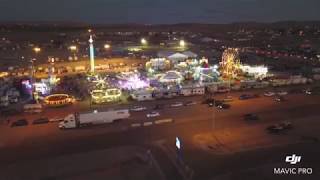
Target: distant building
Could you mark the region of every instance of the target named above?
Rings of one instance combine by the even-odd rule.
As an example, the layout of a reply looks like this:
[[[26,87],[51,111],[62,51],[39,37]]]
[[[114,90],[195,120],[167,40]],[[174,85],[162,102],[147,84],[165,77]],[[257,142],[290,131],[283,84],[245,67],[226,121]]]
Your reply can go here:
[[[192,86],[182,86],[180,92],[181,95],[185,96],[200,95],[204,95],[205,93],[205,89],[204,87]]]

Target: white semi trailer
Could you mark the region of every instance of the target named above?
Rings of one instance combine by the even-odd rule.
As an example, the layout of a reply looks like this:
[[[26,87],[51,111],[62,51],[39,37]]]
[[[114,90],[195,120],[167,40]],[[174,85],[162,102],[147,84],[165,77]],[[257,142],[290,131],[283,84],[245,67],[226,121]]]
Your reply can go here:
[[[117,120],[126,119],[130,117],[130,114],[128,109],[123,109],[125,110],[119,110],[103,111],[99,112],[95,110],[95,111],[87,113],[76,113],[67,115],[62,122],[59,123],[59,128],[62,129],[69,129],[83,127],[87,126],[103,124],[112,123]]]

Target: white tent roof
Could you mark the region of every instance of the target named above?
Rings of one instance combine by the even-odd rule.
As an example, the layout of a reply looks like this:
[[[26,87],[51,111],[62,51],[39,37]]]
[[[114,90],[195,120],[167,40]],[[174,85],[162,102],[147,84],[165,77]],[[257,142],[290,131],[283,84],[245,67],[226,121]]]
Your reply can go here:
[[[214,39],[210,37],[205,37],[200,40],[203,42],[210,42],[214,41]]]
[[[172,51],[159,51],[157,54],[158,57],[162,58],[166,58],[174,54],[174,52]]]
[[[198,55],[190,51],[186,51],[181,54],[183,54],[191,58],[196,58]]]
[[[170,60],[183,60],[188,58],[189,57],[181,53],[174,53],[176,54],[173,54],[167,58]]]
[[[165,79],[177,79],[183,77],[177,72],[173,71],[169,71],[162,77]]]

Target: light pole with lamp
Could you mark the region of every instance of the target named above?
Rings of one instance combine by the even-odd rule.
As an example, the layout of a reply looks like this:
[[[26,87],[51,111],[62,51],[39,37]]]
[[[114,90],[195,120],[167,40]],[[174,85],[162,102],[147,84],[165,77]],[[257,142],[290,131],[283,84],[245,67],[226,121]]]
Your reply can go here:
[[[35,58],[33,58],[30,60],[31,64],[31,83],[32,95],[32,99],[37,101],[38,104],[37,98],[34,98],[37,96],[34,91],[34,85],[33,87],[34,81],[34,76],[35,72],[34,67],[34,63],[37,59],[37,55],[41,52],[41,48],[37,47],[34,47],[33,50],[35,54]]]
[[[141,44],[144,46],[146,46],[148,43],[146,39],[144,38],[141,39]]]
[[[73,57],[73,60],[77,60],[77,58],[76,54],[78,49],[77,46],[73,45],[72,44],[69,48],[69,49],[72,53]]]
[[[106,55],[109,56],[110,55],[109,50],[111,49],[111,45],[107,43],[108,44],[104,44],[104,48],[107,53]]]
[[[111,45],[109,44],[105,44],[104,47],[105,50],[109,50],[111,47]]]
[[[185,48],[186,44],[187,43],[183,40],[180,40],[179,43],[180,48],[183,49]]]
[[[213,99],[213,104],[212,119],[212,131],[215,130],[216,126],[215,118],[216,108],[216,100],[214,98],[214,92],[211,92],[211,96],[210,99]]]

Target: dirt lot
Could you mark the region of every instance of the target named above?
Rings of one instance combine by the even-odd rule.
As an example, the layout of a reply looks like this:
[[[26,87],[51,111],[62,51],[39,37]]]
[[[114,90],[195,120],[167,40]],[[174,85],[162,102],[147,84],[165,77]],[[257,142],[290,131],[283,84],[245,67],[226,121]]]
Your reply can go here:
[[[61,156],[57,158],[52,158],[21,162],[9,166],[0,170],[1,179],[22,180],[30,180],[57,179],[62,180],[66,179],[71,180],[94,179],[97,180],[101,179],[123,180],[138,179],[140,180],[147,179],[162,180],[162,173],[153,157],[153,155],[146,150],[138,147],[130,146],[125,147],[121,147],[110,149],[94,151],[87,153],[74,154],[69,156]],[[17,169],[19,169],[19,173],[15,173]]]

